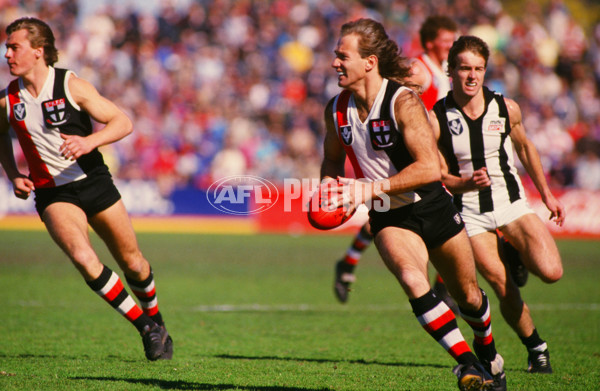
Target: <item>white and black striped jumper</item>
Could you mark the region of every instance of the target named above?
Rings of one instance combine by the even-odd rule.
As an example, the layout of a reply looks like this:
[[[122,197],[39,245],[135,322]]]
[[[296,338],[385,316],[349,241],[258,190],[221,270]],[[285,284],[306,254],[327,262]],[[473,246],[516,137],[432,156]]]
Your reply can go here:
[[[516,168],[514,164],[514,155],[512,143],[509,136],[511,131],[510,120],[507,107],[502,95],[483,86],[485,102],[485,111],[478,119],[471,119],[459,108],[453,98],[452,92],[435,104],[433,108],[440,126],[440,137],[439,144],[448,164],[449,173],[459,177],[471,177],[475,170],[486,167],[491,181],[491,186],[487,188],[454,195],[454,202],[461,213],[467,212],[477,214],[494,211],[500,206],[510,204],[520,199],[525,199],[525,193]]]

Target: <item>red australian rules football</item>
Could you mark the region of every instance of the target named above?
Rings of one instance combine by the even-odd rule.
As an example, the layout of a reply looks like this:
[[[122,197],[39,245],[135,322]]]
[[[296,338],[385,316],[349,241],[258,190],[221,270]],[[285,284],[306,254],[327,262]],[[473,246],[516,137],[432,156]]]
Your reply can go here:
[[[351,218],[354,212],[346,217],[347,209],[342,203],[343,197],[341,193],[328,191],[333,187],[338,185],[338,181],[330,181],[320,185],[313,194],[308,205],[308,210],[307,215],[309,223],[315,228],[321,230],[328,230],[338,227]],[[337,202],[333,205],[330,203],[335,200]]]

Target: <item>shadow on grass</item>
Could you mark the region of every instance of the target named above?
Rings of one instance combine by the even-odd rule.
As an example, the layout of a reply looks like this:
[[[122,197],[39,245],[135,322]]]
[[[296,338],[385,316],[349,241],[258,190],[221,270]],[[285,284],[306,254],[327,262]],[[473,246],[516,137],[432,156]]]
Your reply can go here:
[[[53,360],[57,359],[66,360],[72,360],[93,359],[88,355],[84,354],[76,356],[59,355],[37,354],[31,354],[29,353],[10,355],[0,353],[0,358],[5,358],[28,359],[51,359]],[[120,356],[114,355],[108,355],[106,359],[114,360],[122,362],[135,363],[140,361],[140,359],[126,359]]]
[[[303,358],[268,356],[249,356],[237,355],[221,354],[213,356],[219,358],[227,359],[258,360],[290,361],[324,363],[340,363],[340,362],[353,364],[370,365],[375,365],[399,367],[420,367],[443,368],[448,368],[447,366],[436,364],[401,363],[390,363],[375,361],[368,361],[363,359],[351,360],[344,359],[340,360],[326,359]]]
[[[213,390],[228,390],[232,389],[243,390],[270,391],[333,391],[328,388],[321,388],[317,389],[309,388],[290,387],[280,386],[243,386],[231,384],[215,384],[201,383],[182,381],[174,381],[155,379],[139,379],[129,378],[107,377],[71,377],[72,380],[101,381],[125,382],[135,384],[158,387],[165,390],[198,390],[202,391]]]
[[[329,359],[306,358],[290,357],[266,356],[253,356],[222,354],[218,354],[213,356],[216,358],[236,360],[255,360],[284,361],[303,362],[326,363],[344,363],[366,365],[373,365],[397,367],[418,367],[441,368],[447,368],[447,366],[438,364],[399,363],[390,362],[370,361],[359,359],[352,360],[346,359],[339,360]],[[22,354],[11,356],[0,354],[0,358],[4,357],[23,358],[45,358],[56,359],[58,356],[39,354]],[[121,357],[109,354],[108,358],[112,360],[116,360],[124,362],[130,362],[134,363],[140,360],[125,359]],[[89,358],[89,356],[84,355],[75,357],[61,356],[61,359],[79,360]]]

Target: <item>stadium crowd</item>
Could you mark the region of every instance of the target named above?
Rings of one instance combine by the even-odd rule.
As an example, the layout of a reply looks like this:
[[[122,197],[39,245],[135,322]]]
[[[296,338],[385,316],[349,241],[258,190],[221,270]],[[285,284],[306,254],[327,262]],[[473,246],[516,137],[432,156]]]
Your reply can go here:
[[[165,195],[180,185],[206,187],[216,179],[229,175],[255,175],[278,182],[286,178],[318,178],[322,153],[323,107],[339,90],[336,73],[331,68],[336,37],[342,22],[364,16],[380,20],[408,57],[421,52],[417,29],[430,14],[445,14],[455,19],[462,32],[482,37],[494,50],[486,78],[490,87],[516,99],[523,110],[526,129],[539,150],[552,187],[600,189],[600,19],[595,26],[581,26],[561,0],[553,0],[542,6],[536,1],[526,2],[522,18],[509,15],[498,0],[411,0],[392,2],[376,0],[353,1],[341,0],[198,0],[177,8],[177,2],[160,2],[160,11],[154,14],[119,4],[100,7],[92,14],[82,15],[77,0],[32,1],[0,0],[0,25],[2,42],[6,42],[5,26],[17,17],[28,15],[42,17],[55,31],[61,58],[57,66],[68,67],[97,86],[100,92],[126,110],[134,122],[134,134],[102,151],[113,173],[120,179],[156,180]],[[1,66],[0,78],[5,86],[11,79],[6,66]]]

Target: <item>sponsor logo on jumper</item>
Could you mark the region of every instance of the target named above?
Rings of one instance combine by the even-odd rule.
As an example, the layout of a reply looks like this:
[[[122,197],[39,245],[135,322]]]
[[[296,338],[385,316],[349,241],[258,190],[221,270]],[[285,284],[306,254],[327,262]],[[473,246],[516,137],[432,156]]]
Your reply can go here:
[[[501,120],[491,120],[488,126],[488,128],[487,130],[491,132],[502,132],[504,128],[505,124],[505,122],[502,118]]]

